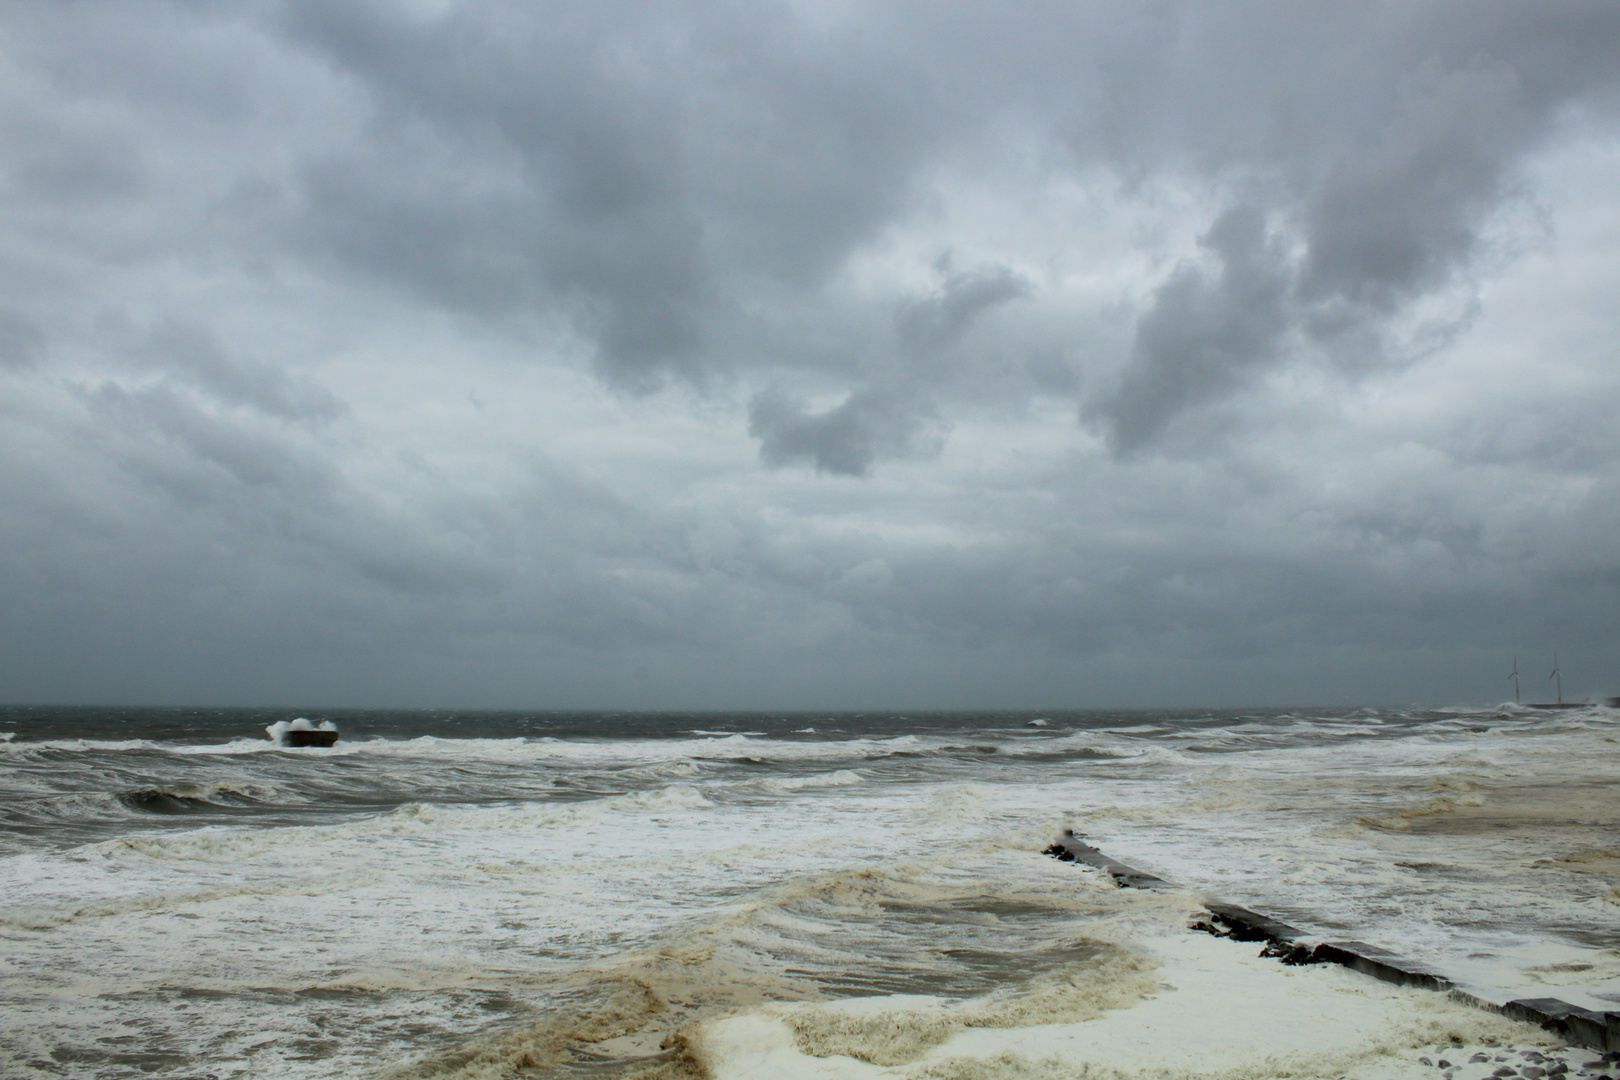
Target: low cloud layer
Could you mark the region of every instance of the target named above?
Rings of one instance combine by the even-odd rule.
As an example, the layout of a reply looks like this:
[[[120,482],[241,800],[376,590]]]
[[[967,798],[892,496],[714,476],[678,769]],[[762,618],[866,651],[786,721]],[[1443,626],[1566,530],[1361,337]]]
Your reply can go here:
[[[212,5],[139,0],[7,9],[0,86],[0,463],[0,676],[11,699],[676,707],[977,706],[1492,698],[1500,659],[1558,650],[1572,691],[1616,693],[1620,384],[1612,297],[1620,283],[1620,14],[1611,4],[1193,5],[878,3],[731,6],[254,0]]]

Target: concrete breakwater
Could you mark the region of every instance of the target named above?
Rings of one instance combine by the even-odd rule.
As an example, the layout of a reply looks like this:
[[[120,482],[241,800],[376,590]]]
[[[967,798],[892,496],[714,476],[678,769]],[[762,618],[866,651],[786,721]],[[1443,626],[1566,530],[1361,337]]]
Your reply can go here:
[[[1264,942],[1263,953],[1287,964],[1336,963],[1398,985],[1419,987],[1448,994],[1452,999],[1515,1019],[1538,1024],[1575,1045],[1606,1052],[1620,1052],[1620,1012],[1587,1010],[1556,998],[1535,998],[1493,1002],[1457,987],[1449,978],[1377,947],[1358,941],[1322,941],[1298,928],[1237,905],[1205,899],[1205,915],[1195,920],[1192,928],[1241,941]],[[1109,875],[1120,887],[1150,889],[1175,887],[1172,883],[1109,857],[1069,829],[1044,852],[1058,859],[1085,864]]]

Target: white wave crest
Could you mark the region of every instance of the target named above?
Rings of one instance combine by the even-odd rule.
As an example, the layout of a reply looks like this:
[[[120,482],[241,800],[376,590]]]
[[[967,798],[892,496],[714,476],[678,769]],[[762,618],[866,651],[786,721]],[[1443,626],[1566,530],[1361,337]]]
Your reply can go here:
[[[281,827],[249,831],[208,828],[164,835],[129,837],[92,846],[100,850],[128,849],[161,861],[235,862],[280,849],[313,852],[329,847],[344,848],[357,842],[394,837],[411,840],[463,834],[482,836],[497,832],[540,831],[575,828],[610,817],[627,814],[658,820],[666,816],[707,809],[714,805],[690,784],[569,803],[520,803],[504,806],[452,805],[412,802],[366,820],[335,825]]]
[[[855,785],[865,781],[856,771],[841,769],[831,773],[803,777],[776,779],[767,782],[766,786],[772,790],[783,792],[789,792],[802,790]]]

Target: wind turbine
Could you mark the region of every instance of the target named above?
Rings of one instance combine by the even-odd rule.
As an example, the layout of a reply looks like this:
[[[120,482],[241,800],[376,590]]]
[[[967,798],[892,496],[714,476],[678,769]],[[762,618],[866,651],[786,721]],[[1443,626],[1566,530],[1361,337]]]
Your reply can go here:
[[[1513,659],[1512,670],[1508,678],[1515,682],[1515,700],[1516,704],[1520,703],[1520,692],[1519,675],[1516,668],[1516,654]]]
[[[1557,655],[1555,651],[1554,662],[1554,668],[1552,672],[1549,676],[1549,680],[1557,679],[1557,699],[1558,703],[1562,704],[1561,688],[1561,674],[1558,663]]]

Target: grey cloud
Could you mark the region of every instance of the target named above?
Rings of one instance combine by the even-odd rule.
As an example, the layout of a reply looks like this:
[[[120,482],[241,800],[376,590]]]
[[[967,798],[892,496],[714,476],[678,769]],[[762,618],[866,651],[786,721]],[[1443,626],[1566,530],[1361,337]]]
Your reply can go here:
[[[21,312],[8,308],[0,308],[0,366],[23,368],[31,366],[43,359],[47,342],[44,334],[36,324]]]
[[[484,594],[494,586],[489,557],[455,528],[426,530],[391,513],[375,493],[356,488],[301,432],[273,422],[251,427],[209,410],[167,384],[132,389],[110,381],[77,393],[108,466],[100,527],[79,533],[100,533],[101,558],[137,576],[153,573],[142,563],[161,563],[172,588],[259,603],[250,596],[262,581],[282,581],[316,608],[339,601],[362,606],[428,596],[440,602]],[[21,501],[26,511],[53,514],[37,497]],[[308,621],[282,611],[277,617],[296,625]],[[207,622],[207,611],[193,611],[190,616]],[[307,593],[311,581],[324,582]]]
[[[288,421],[328,421],[342,414],[344,405],[322,387],[294,378],[282,369],[268,364],[230,358],[211,334],[199,327],[171,319],[154,328],[134,351],[151,365],[204,392],[223,404],[249,407]]]
[[[1338,141],[1314,153],[1302,142],[1293,176],[1267,191],[1257,206],[1268,210],[1276,233],[1260,277],[1251,257],[1232,262],[1239,249],[1211,241],[1234,220],[1229,210],[1200,242],[1220,254],[1225,268],[1217,281],[1185,266],[1172,273],[1141,318],[1129,366],[1112,397],[1090,401],[1086,413],[1105,424],[1118,451],[1131,454],[1155,443],[1176,415],[1204,403],[1220,400],[1264,371],[1302,354],[1284,344],[1288,331],[1297,330],[1352,374],[1405,358],[1384,341],[1383,321],[1434,289],[1451,283],[1477,250],[1483,225],[1515,190],[1514,167],[1531,145],[1551,133],[1558,99],[1527,94],[1520,70],[1498,56],[1475,56],[1452,68],[1432,56],[1394,74],[1394,86],[1373,92],[1370,113],[1337,134]],[[1434,327],[1429,336],[1441,341],[1457,327]],[[1304,256],[1293,262],[1284,249],[1295,240]],[[1436,343],[1419,341],[1410,352]],[[1511,43],[1495,43],[1511,55]]]
[[[1499,62],[1447,73],[1431,60],[1403,78],[1397,107],[1381,131],[1338,160],[1310,196],[1304,227],[1308,251],[1302,282],[1305,299],[1333,298],[1385,311],[1419,289],[1441,282],[1473,252],[1481,219],[1501,200],[1509,166],[1536,132],[1514,70]]]
[[[54,202],[73,204],[124,198],[137,193],[142,177],[142,171],[136,153],[117,136],[106,132],[78,133],[76,137],[62,138],[53,132],[40,132],[36,151],[20,162],[10,177],[11,181],[30,195]]]
[[[1013,300],[1029,296],[1033,289],[1028,279],[1011,268],[1003,265],[992,265],[961,271],[953,267],[951,257],[948,253],[935,263],[943,279],[938,294],[904,307],[898,315],[898,326],[902,339],[915,349],[933,348],[953,341],[982,313]]]
[[[435,301],[479,309],[534,305],[568,312],[596,345],[598,369],[611,383],[648,390],[671,372],[696,379],[717,366],[706,324],[729,307],[723,291],[733,274],[753,269],[797,281],[837,264],[853,241],[894,208],[920,144],[914,115],[856,52],[828,66],[843,41],[803,50],[782,10],[704,12],[673,5],[649,7],[630,23],[608,8],[579,8],[560,22],[553,12],[508,10],[495,21],[478,4],[459,8],[434,21],[415,20],[386,5],[289,4],[284,24],[290,36],[362,79],[377,103],[379,123],[346,159],[312,164],[304,189],[309,215],[303,234],[359,266],[406,283]],[[468,188],[444,169],[444,158],[469,158],[504,180],[496,192]]]
[[[872,389],[849,395],[842,403],[819,413],[812,413],[805,403],[777,389],[760,392],[751,402],[749,412],[749,433],[760,440],[761,459],[771,467],[804,462],[825,473],[849,476],[865,476],[878,460],[937,451],[938,426],[930,412],[914,399]]]
[[[1192,265],[1181,266],[1156,292],[1153,305],[1140,319],[1130,364],[1120,385],[1107,400],[1093,406],[1092,414],[1107,425],[1113,447],[1123,453],[1133,453],[1158,438],[1176,415],[1193,404],[1216,397],[1244,383],[1273,360],[1289,324],[1290,280],[1287,256],[1276,238],[1268,237],[1265,217],[1251,206],[1228,209],[1199,241],[1220,260],[1220,269],[1213,273]]]
[[[304,248],[315,255],[328,255],[383,280],[400,283],[424,300],[485,317],[515,311],[569,313],[579,330],[597,345],[597,369],[608,381],[634,389],[653,389],[665,373],[700,374],[693,358],[704,310],[713,292],[703,260],[702,230],[690,213],[677,206],[643,205],[616,195],[614,208],[592,207],[577,221],[550,204],[547,191],[521,172],[481,191],[445,191],[443,174],[418,163],[419,143],[380,137],[367,150],[308,164],[301,176],[302,213],[296,229]]]
[[[1512,190],[1514,165],[1552,130],[1563,103],[1612,78],[1611,15],[1576,4],[1531,20],[1502,5],[1473,10],[1460,27],[1446,5],[1317,13],[1270,3],[1222,10],[1033,6],[1013,14],[905,5],[855,11],[846,23],[796,24],[789,8],[707,9],[655,4],[628,23],[618,11],[577,9],[564,18],[473,4],[429,18],[359,2],[286,5],[281,24],[290,39],[359,79],[376,104],[376,123],[347,158],[309,165],[303,234],[353,264],[409,285],[425,298],[477,311],[530,308],[565,312],[597,350],[597,369],[610,383],[645,392],[673,373],[696,382],[755,363],[726,351],[755,275],[811,290],[875,229],[914,202],[917,173],[1011,120],[1069,140],[1079,165],[1130,177],[1168,172],[1250,188],[1246,201],[1305,254],[1290,283],[1300,302],[1287,321],[1352,369],[1378,366],[1384,321],[1467,266],[1485,220]],[[1113,400],[1092,399],[1086,414],[1107,417],[1121,450],[1146,449],[1175,414],[1229,394],[1260,370],[1289,360],[1263,332],[1245,358],[1243,336],[1278,318],[1276,298],[1264,289],[1252,298],[1268,308],[1244,314],[1234,281],[1200,290],[1186,269],[1166,280],[1142,321],[1131,369]],[[940,347],[984,310],[1030,293],[1009,269],[946,270],[940,294],[899,310],[896,329],[911,348]],[[449,161],[477,161],[496,188],[467,185]],[[948,401],[952,379],[936,371],[932,391]]]
[[[258,492],[275,487],[296,501],[319,501],[330,481],[328,470],[288,449],[276,436],[249,431],[208,414],[166,386],[132,390],[110,381],[81,394],[100,421],[112,424],[129,438],[119,453],[125,467],[145,483],[167,491],[183,502],[220,507],[240,499],[243,487]]]
[[[1169,415],[1219,400],[1252,380],[1253,373],[1310,357],[1314,348],[1352,375],[1403,362],[1435,346],[1435,337],[1404,343],[1392,330],[1401,314],[1436,290],[1464,280],[1486,229],[1500,208],[1529,195],[1520,167],[1575,111],[1614,115],[1620,16],[1611,6],[1574,3],[1532,12],[1509,4],[1470,7],[1466,18],[1444,4],[1306,11],[1285,5],[1195,11],[1171,7],[1115,26],[1117,56],[1099,60],[1112,102],[1065,128],[1078,158],[1113,162],[1131,182],[1169,170],[1235,185],[1245,200],[1265,212],[1281,240],[1304,256],[1290,271],[1289,324],[1311,348],[1261,351],[1248,360],[1250,379],[1208,378],[1209,368],[1189,360],[1178,388],[1163,363],[1144,362],[1142,338],[1163,329],[1160,310],[1144,313],[1126,397],[1149,397]],[[1166,429],[1162,415],[1136,427],[1115,425],[1116,446],[1141,451]],[[1093,397],[1084,413],[1105,418],[1127,403],[1107,397]],[[1221,350],[1220,341],[1184,340],[1189,357]],[[1165,283],[1171,291],[1188,288],[1184,270]]]

